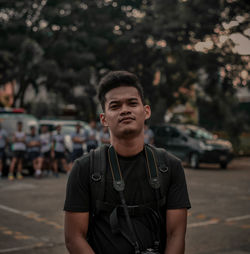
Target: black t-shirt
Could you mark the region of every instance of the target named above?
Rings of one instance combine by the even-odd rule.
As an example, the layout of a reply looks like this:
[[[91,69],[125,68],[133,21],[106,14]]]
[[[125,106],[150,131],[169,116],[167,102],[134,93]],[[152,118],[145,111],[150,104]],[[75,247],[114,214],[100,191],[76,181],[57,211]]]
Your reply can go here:
[[[118,156],[120,166],[125,185],[124,195],[127,205],[131,206],[152,203],[156,202],[156,197],[154,189],[149,185],[145,155],[144,150],[142,152],[132,157],[124,157]],[[89,225],[89,241],[96,254],[130,254],[134,253],[134,249],[130,242],[121,233],[113,234],[110,225],[110,214],[104,212],[94,218]],[[67,186],[66,198],[64,208],[65,211],[78,212],[90,212],[90,181],[89,154],[76,161],[70,174]],[[170,155],[168,167],[171,169],[167,172],[168,176],[166,192],[166,203],[161,212],[164,219],[165,218],[167,209],[171,209],[190,208],[190,204],[185,179],[184,171],[179,160]],[[158,227],[156,224],[157,220],[155,216],[146,214],[144,215],[131,217],[136,236],[141,250],[145,250],[153,246],[156,234],[152,228]],[[111,172],[108,164],[107,169],[105,183],[104,201],[109,203],[118,205],[121,203],[118,192],[113,187],[113,182]],[[126,235],[131,236],[124,216],[120,216],[119,221],[120,227]],[[165,231],[165,222],[160,234],[162,238]],[[162,253],[165,246],[165,242],[161,242]],[[160,225],[157,229],[160,230]]]

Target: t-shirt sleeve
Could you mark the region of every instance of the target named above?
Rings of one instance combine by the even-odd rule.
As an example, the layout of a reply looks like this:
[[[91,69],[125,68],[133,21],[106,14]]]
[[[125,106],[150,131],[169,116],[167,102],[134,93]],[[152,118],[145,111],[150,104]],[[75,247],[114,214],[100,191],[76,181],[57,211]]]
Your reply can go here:
[[[66,191],[66,197],[65,201],[64,208],[65,211],[76,212],[88,212],[89,210],[89,159],[85,157],[86,158],[81,158],[82,161],[77,160],[74,164],[68,180]]]
[[[175,162],[175,166],[172,168],[171,173],[170,186],[168,191],[167,200],[167,209],[172,209],[191,208],[187,187],[184,171],[180,161],[179,160]]]
[[[26,136],[26,139],[25,140],[27,144],[29,144],[31,140],[30,136]]]

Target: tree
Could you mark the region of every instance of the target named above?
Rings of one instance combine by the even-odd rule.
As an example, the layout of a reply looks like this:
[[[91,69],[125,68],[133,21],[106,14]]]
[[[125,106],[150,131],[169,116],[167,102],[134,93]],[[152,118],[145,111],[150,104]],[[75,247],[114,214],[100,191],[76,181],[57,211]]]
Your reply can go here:
[[[5,64],[0,67],[5,74],[5,80],[15,77],[19,84],[21,90],[16,94],[16,99],[23,98],[28,86],[32,84],[36,89],[43,84],[49,91],[59,93],[66,103],[75,103],[82,111],[86,108],[92,112],[87,115],[94,115],[96,111],[95,93],[99,78],[109,70],[125,69],[137,73],[144,87],[147,100],[151,102],[154,120],[158,122],[163,120],[164,112],[174,105],[185,102],[187,96],[181,92],[181,88],[188,89],[196,83],[206,96],[198,98],[200,107],[207,97],[212,103],[207,105],[212,109],[213,102],[220,101],[220,112],[226,108],[233,113],[233,109],[228,103],[234,96],[234,85],[241,84],[246,86],[249,81],[244,77],[250,68],[246,66],[250,56],[242,56],[235,52],[235,44],[232,35],[239,33],[249,37],[246,33],[247,26],[249,19],[249,5],[245,4],[243,0],[224,0],[198,1],[180,0],[176,1],[168,0],[137,0],[116,1],[110,0],[87,0],[83,2],[79,0],[29,1],[16,2],[4,0],[1,4],[0,13],[1,25],[0,30],[1,34],[0,43]],[[207,78],[200,84],[200,74],[202,70],[207,74]],[[82,87],[81,93],[74,93],[77,87]],[[33,53],[33,59],[24,60]],[[28,65],[29,61],[33,62],[32,66]],[[214,120],[219,119],[220,113]],[[216,96],[219,90],[220,97]],[[23,99],[19,99],[23,105]]]

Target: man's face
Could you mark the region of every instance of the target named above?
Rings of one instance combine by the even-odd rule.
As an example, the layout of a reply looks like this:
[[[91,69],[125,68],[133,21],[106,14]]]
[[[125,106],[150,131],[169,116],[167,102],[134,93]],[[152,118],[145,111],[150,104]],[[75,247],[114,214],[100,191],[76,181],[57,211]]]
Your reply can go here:
[[[18,123],[17,126],[18,131],[22,131],[22,123]]]
[[[95,127],[96,129],[96,122],[92,120],[92,122],[91,120],[89,124],[90,126],[90,127],[94,129]]]
[[[57,133],[60,134],[61,130],[61,125],[58,125],[56,128]]]
[[[135,137],[140,134],[143,130],[144,126],[144,121],[150,117],[151,113],[150,107],[147,105],[143,105],[142,101],[137,89],[135,87],[123,86],[121,87],[115,88],[106,93],[105,112],[100,115],[101,121],[104,126],[108,126],[112,135],[118,138]]]
[[[37,130],[33,127],[32,129],[31,127],[31,135],[35,135],[36,131]]]
[[[43,126],[42,127],[42,133],[46,133],[48,131],[48,127],[45,125]]]
[[[76,126],[76,132],[79,133],[81,128],[81,127],[78,123]]]

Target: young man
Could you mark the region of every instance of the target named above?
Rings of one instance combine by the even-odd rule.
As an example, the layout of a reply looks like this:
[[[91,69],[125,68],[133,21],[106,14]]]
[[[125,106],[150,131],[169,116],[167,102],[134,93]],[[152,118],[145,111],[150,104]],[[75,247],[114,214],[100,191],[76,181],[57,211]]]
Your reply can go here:
[[[36,178],[40,178],[42,175],[41,169],[42,165],[41,166],[40,149],[41,144],[40,142],[40,138],[38,134],[36,134],[36,128],[35,126],[31,126],[30,129],[30,133],[31,134],[27,135],[26,140],[28,156],[28,158],[31,162],[32,160],[32,165],[35,172],[35,176]]]
[[[8,178],[10,181],[14,180],[14,175],[13,175],[16,163],[17,163],[17,174],[16,176],[19,180],[23,178],[22,173],[22,163],[25,155],[26,149],[26,136],[22,129],[23,127],[23,125],[21,121],[20,121],[18,122],[17,123],[17,131],[14,133],[12,141],[13,145],[13,155],[12,160],[10,165]]]
[[[184,253],[187,216],[187,210],[190,206],[183,169],[179,160],[173,156],[163,151],[165,157],[168,164],[164,169],[166,176],[162,185],[166,191],[160,193],[164,197],[160,203],[157,194],[161,195],[149,183],[149,165],[146,153],[147,148],[144,144],[144,123],[151,115],[150,107],[144,104],[143,92],[136,75],[123,71],[116,71],[108,74],[100,81],[99,98],[104,112],[100,116],[102,125],[109,127],[112,147],[110,147],[106,155],[109,159],[110,164],[106,164],[105,178],[96,178],[94,174],[90,175],[91,167],[91,154],[76,161],[68,181],[66,199],[64,208],[65,212],[65,233],[66,245],[70,253],[122,254],[143,253],[180,254]],[[114,171],[110,158],[110,149],[115,149],[116,154],[119,165],[119,171],[125,183],[125,188],[122,194],[114,189],[113,184]],[[92,185],[104,180],[104,201],[99,204],[93,198]],[[90,184],[91,178],[96,181]],[[129,208],[127,214],[125,207]]]

